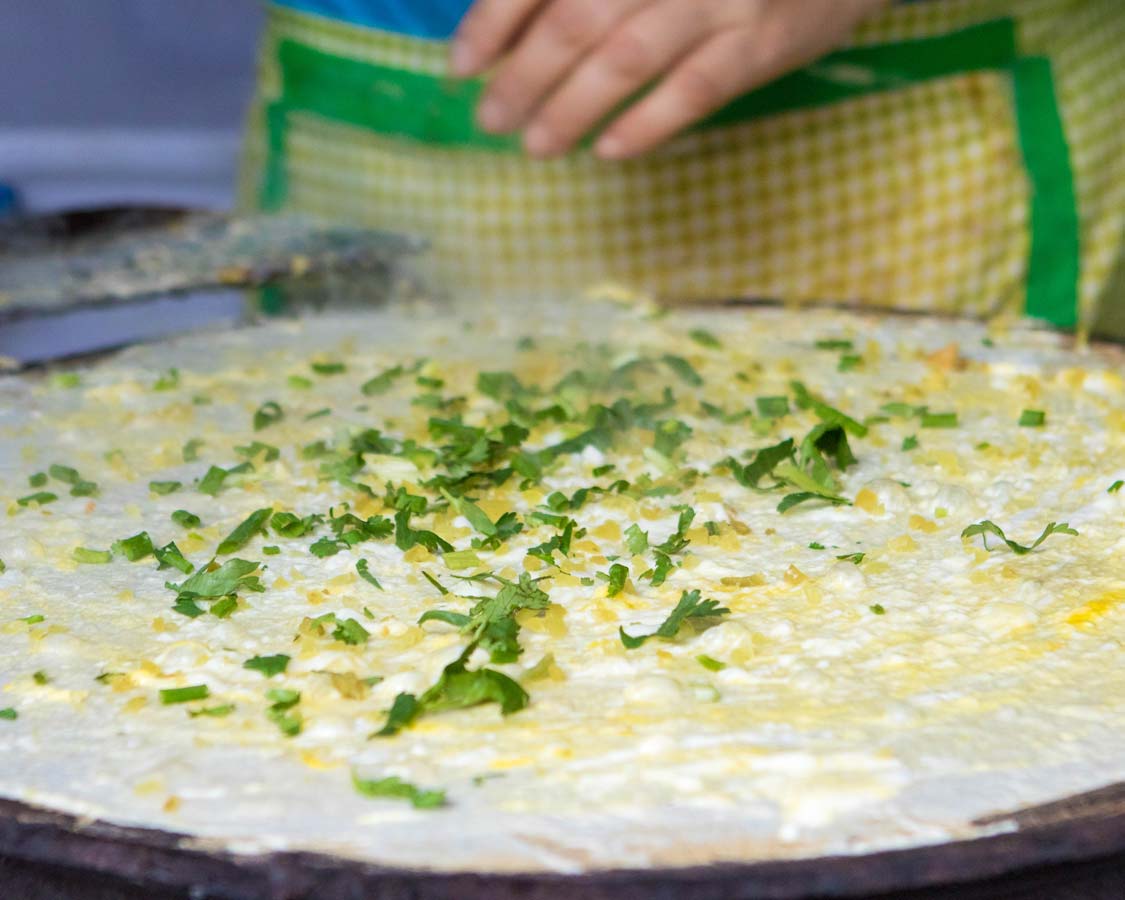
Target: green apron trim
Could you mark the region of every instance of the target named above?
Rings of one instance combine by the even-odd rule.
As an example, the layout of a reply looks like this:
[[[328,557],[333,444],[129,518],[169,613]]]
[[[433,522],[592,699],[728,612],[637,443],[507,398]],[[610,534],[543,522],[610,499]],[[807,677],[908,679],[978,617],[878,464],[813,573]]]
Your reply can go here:
[[[787,111],[820,106],[939,78],[979,71],[1009,72],[1013,78],[1018,129],[1031,184],[1031,247],[1028,276],[1027,312],[1061,327],[1076,324],[1079,259],[1077,207],[1068,151],[1048,60],[1019,57],[1014,19],[992,20],[945,35],[895,43],[845,49],[735,101],[696,127],[701,129],[721,127]],[[286,140],[292,114],[308,114],[381,134],[418,141],[429,146],[520,153],[519,137],[490,135],[475,127],[475,108],[483,87],[479,81],[458,81],[345,58],[285,38],[277,47],[282,86],[281,97],[265,109],[268,153],[259,200],[266,211],[282,208],[287,198]]]
[[[1031,250],[1028,264],[1026,310],[1028,315],[1045,320],[1058,327],[1073,328],[1078,322],[1078,288],[1080,273],[1080,230],[1076,195],[1065,130],[1059,111],[1050,61],[1045,58],[1032,57],[1018,60],[1012,69],[1020,143],[1031,182]]]

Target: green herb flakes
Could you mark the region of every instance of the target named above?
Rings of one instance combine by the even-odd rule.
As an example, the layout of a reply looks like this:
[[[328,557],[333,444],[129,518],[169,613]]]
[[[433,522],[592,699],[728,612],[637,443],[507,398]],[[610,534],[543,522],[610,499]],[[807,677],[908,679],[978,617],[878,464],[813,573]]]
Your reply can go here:
[[[170,705],[206,699],[210,696],[210,691],[207,685],[201,684],[178,688],[164,689],[159,691],[160,702],[165,705]]]
[[[705,669],[712,672],[718,672],[728,668],[726,664],[709,656],[703,654],[696,656],[696,661]]]
[[[729,609],[719,605],[718,601],[710,600],[702,600],[699,590],[683,591],[679,602],[672,612],[656,631],[647,635],[634,636],[628,635],[622,627],[618,630],[623,645],[628,649],[637,649],[650,639],[655,637],[664,640],[673,640],[678,634],[682,626],[689,620],[712,621],[730,613]]]
[[[252,422],[254,431],[260,431],[278,423],[284,418],[284,413],[280,405],[274,401],[267,401],[260,406],[254,414]]]
[[[232,704],[224,704],[215,706],[192,710],[188,710],[188,715],[192,718],[202,717],[217,718],[222,718],[227,716],[234,712],[236,707]]]
[[[440,790],[423,790],[396,777],[391,777],[375,780],[362,779],[353,771],[352,782],[357,793],[370,798],[398,799],[408,801],[417,809],[432,809],[444,806],[446,802],[446,793]]]
[[[255,536],[265,531],[273,512],[272,508],[263,508],[253,512],[234,529],[219,545],[216,551],[216,555],[228,555],[241,549]]]
[[[713,349],[722,349],[722,342],[711,332],[700,328],[689,331],[689,337],[698,344],[705,347]]]
[[[33,504],[41,506],[57,501],[58,498],[56,494],[49,492],[41,491],[17,499],[18,506],[27,507]]]
[[[112,561],[113,555],[111,551],[107,550],[98,550],[82,547],[76,547],[72,552],[72,558],[77,562],[83,564],[105,564]]]
[[[334,639],[349,645],[358,645],[366,643],[371,635],[357,620],[349,618],[338,622],[332,634]]]
[[[114,553],[123,556],[130,562],[136,562],[153,554],[154,546],[147,532],[142,531],[130,537],[116,541],[111,545]]]
[[[1043,411],[1027,409],[1022,411],[1018,421],[1019,427],[1027,427],[1034,428],[1043,427],[1046,423],[1046,413]]]
[[[871,612],[876,615],[881,616],[885,615],[886,611],[884,607],[880,604],[877,603],[869,607]]]
[[[161,496],[165,496],[174,493],[182,488],[182,482],[178,481],[149,481],[149,490],[153,493]]]
[[[1068,523],[1050,523],[1030,546],[1021,545],[1007,538],[1001,528],[989,520],[986,520],[967,527],[961,534],[962,539],[981,535],[985,550],[989,549],[987,543],[987,535],[991,534],[1001,539],[1015,555],[1025,555],[1036,549],[1053,534],[1064,534],[1078,537],[1079,532],[1069,527]]]
[[[790,408],[788,397],[782,396],[766,396],[756,398],[756,407],[760,416],[766,419],[774,419],[783,417],[789,414]]]
[[[948,429],[957,428],[959,424],[959,418],[957,412],[935,413],[926,411],[920,414],[920,424],[923,429]]]
[[[290,656],[283,654],[265,656],[256,656],[243,662],[243,668],[259,672],[268,678],[285,672],[290,661]]]
[[[370,571],[368,562],[366,558],[361,558],[356,561],[355,567],[358,575],[364,580],[379,590],[383,590],[382,586],[375,576]]]
[[[195,528],[201,526],[202,522],[200,517],[186,510],[180,509],[176,509],[170,516],[173,522],[185,528]]]

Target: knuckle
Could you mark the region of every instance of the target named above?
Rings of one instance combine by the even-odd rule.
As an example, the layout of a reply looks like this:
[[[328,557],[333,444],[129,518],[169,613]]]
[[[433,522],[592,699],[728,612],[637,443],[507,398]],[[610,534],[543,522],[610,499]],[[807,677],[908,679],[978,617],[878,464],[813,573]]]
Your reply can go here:
[[[675,81],[676,93],[687,108],[698,111],[707,110],[721,103],[727,93],[721,77],[710,68],[698,63],[688,63],[680,72]]]
[[[606,65],[612,71],[628,78],[638,78],[647,77],[653,73],[656,68],[652,47],[646,39],[632,27],[627,26],[611,36],[604,49],[604,57]]]

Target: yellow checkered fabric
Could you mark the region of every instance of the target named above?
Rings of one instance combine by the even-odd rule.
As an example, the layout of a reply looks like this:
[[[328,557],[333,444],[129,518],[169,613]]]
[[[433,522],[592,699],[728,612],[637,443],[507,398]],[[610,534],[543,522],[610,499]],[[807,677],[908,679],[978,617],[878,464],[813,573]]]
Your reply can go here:
[[[583,152],[553,162],[530,161],[517,153],[472,147],[431,146],[297,110],[287,117],[285,208],[375,227],[419,233],[434,242],[430,275],[439,286],[497,295],[577,291],[610,279],[676,301],[745,297],[978,315],[1022,310],[1027,290],[1033,192],[1022,158],[1010,77],[1003,71],[976,71],[945,76],[886,91],[693,132],[643,160],[606,164]],[[1125,92],[1125,4],[1114,0],[930,0],[892,7],[863,26],[853,39],[856,47],[937,36],[1002,16],[1016,19],[1022,51],[1050,57],[1071,154],[1081,234],[1079,297],[1084,320],[1090,322],[1117,285],[1125,228],[1125,131],[1119,124]],[[251,208],[260,202],[261,177],[270,150],[263,109],[282,94],[277,47],[290,40],[346,58],[435,76],[445,71],[445,46],[274,8],[262,50],[259,100],[248,143],[242,199]]]

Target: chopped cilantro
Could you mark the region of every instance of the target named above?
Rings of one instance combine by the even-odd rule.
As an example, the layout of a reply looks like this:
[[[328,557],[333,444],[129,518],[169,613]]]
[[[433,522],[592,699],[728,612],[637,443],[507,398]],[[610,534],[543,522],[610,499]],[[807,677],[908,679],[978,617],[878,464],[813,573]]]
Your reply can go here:
[[[175,368],[171,368],[159,376],[152,386],[152,390],[159,392],[168,391],[174,389],[180,385],[180,371]]]
[[[917,437],[912,435],[904,438],[901,446],[902,452],[908,452],[914,450],[920,445]]]
[[[640,647],[650,639],[655,637],[665,640],[671,640],[675,638],[686,621],[694,619],[703,620],[713,620],[730,613],[729,609],[720,606],[718,601],[710,600],[702,600],[699,590],[683,591],[677,606],[656,631],[648,635],[634,636],[627,635],[623,627],[619,629],[620,640],[627,649],[635,649]]]
[[[41,506],[56,501],[58,498],[56,494],[50,492],[40,491],[17,499],[17,503],[22,507],[26,507],[33,503],[37,504]]]
[[[268,678],[285,672],[291,657],[284,654],[266,656],[256,656],[247,660],[243,664],[243,668],[259,672]]]
[[[457,571],[470,568],[479,567],[483,565],[482,561],[474,549],[466,549],[460,551],[446,552],[443,556],[443,561],[450,570]]]
[[[808,549],[822,551],[826,549],[825,545],[821,544],[818,542],[813,542],[808,545]]]
[[[177,598],[172,607],[173,610],[189,618],[196,618],[202,616],[205,612],[191,597],[182,596]]]
[[[703,654],[696,656],[696,661],[707,670],[713,672],[719,672],[726,668],[726,664],[707,655]]]
[[[330,415],[332,411],[331,408],[322,408],[320,409],[308,414],[304,418],[305,421],[310,421]]]
[[[267,718],[274,723],[285,736],[293,737],[299,734],[303,726],[303,718],[300,712],[293,709],[299,702],[302,695],[297,691],[289,689],[272,689],[267,692],[266,697],[271,703],[266,712]]]
[[[886,611],[884,607],[880,604],[876,603],[876,604],[870,606],[871,612],[879,616],[885,615]]]
[[[346,372],[346,364],[338,362],[312,362],[309,366],[317,375],[327,376],[341,374]]]
[[[16,709],[10,707],[6,708],[0,709],[0,720],[8,720],[10,721],[18,719],[18,713]]]
[[[663,362],[682,380],[687,384],[694,387],[700,387],[704,385],[704,380],[687,360],[679,356],[668,354],[663,357]]]
[[[185,528],[192,528],[199,527],[202,523],[200,517],[186,510],[178,509],[173,512],[170,517],[175,523]]]
[[[400,509],[394,517],[395,535],[396,546],[401,550],[406,551],[417,545],[421,545],[432,553],[453,551],[455,547],[432,531],[413,529],[409,523],[411,513],[409,509]]]
[[[856,553],[840,555],[835,558],[842,561],[850,562],[858,566],[865,559],[865,553],[857,552]]]
[[[175,492],[182,488],[182,482],[171,480],[169,481],[149,481],[149,490],[153,493],[158,495],[165,496]]]
[[[788,396],[765,396],[756,398],[756,406],[759,414],[762,418],[771,419],[781,418],[789,414],[790,409]]]
[[[271,556],[275,556],[281,553],[280,547],[273,545],[267,545],[262,547],[262,551],[263,555]]]
[[[71,389],[79,387],[81,383],[80,374],[73,372],[56,372],[51,377],[50,381],[53,387],[67,389]]]
[[[254,414],[253,419],[253,430],[260,431],[277,423],[284,418],[284,412],[278,403],[274,401],[267,401],[260,406]]]
[[[98,485],[94,482],[86,480],[81,480],[72,487],[70,492],[72,496],[81,497],[89,497],[98,495],[99,491]]]
[[[630,570],[625,565],[619,564],[615,564],[610,567],[608,575],[607,597],[612,597],[616,596],[622,592],[626,584]]]
[[[722,349],[722,342],[711,332],[700,328],[690,330],[689,335],[691,339],[702,346],[715,349]]]
[[[349,645],[357,645],[366,643],[370,637],[370,633],[357,621],[349,618],[338,622],[332,634],[334,639]]]
[[[312,379],[299,375],[294,374],[287,377],[287,383],[290,388],[297,390],[307,390],[313,387]]]
[[[431,809],[444,806],[446,802],[445,792],[440,790],[423,790],[394,776],[376,780],[362,779],[353,771],[352,782],[356,791],[363,796],[373,798],[399,799],[408,801],[417,809]]]
[[[261,456],[265,462],[271,462],[277,460],[280,456],[280,450],[278,447],[255,440],[248,445],[242,446],[236,446],[234,449],[235,453],[247,459],[252,459]]]
[[[368,380],[360,388],[362,394],[366,396],[373,396],[381,394],[389,390],[396,380],[406,374],[406,370],[399,364]]]
[[[1113,483],[1107,491],[1107,493],[1111,494],[1115,494],[1119,492],[1125,485],[1125,481],[1119,480]]]
[[[863,357],[855,354],[845,354],[840,358],[837,369],[840,372],[848,372],[860,367],[863,363]]]
[[[278,535],[288,538],[300,538],[312,532],[317,526],[323,522],[323,516],[316,514],[302,517],[290,512],[276,512],[270,520],[270,526]]]
[[[498,703],[503,715],[510,715],[526,707],[529,698],[526,692],[516,681],[498,671],[490,669],[466,670],[467,653],[463,653],[461,657],[446,667],[436,683],[419,697],[404,692],[397,695],[383,727],[372,736],[393,736],[409,725],[422,714],[467,708],[486,703]]]
[[[1046,415],[1044,411],[1032,410],[1022,410],[1018,423],[1019,427],[1041,427],[1045,425],[1046,421]]]
[[[153,554],[154,546],[150,537],[147,532],[143,531],[130,537],[116,541],[111,546],[114,553],[124,556],[128,561],[133,562],[143,559]]]
[[[800,382],[794,381],[790,385],[794,392],[798,408],[810,410],[827,425],[841,427],[848,433],[861,438],[867,436],[868,428],[861,423],[837,409],[827,404],[809,392],[806,386]]]
[[[441,493],[457,511],[461,515],[467,520],[472,528],[478,532],[487,536],[495,536],[497,532],[497,525],[474,503],[464,496],[457,497],[453,496],[442,487]]]
[[[366,558],[361,558],[356,561],[355,567],[358,575],[364,580],[379,590],[383,590],[382,586],[375,576],[370,572],[368,562]]]
[[[189,702],[208,698],[210,694],[208,686],[204,684],[200,684],[179,688],[163,689],[158,692],[162,704],[167,705]]]
[[[630,553],[635,556],[639,555],[649,548],[649,538],[648,533],[642,530],[637,523],[632,523],[624,534],[626,545]]]
[[[272,508],[267,507],[254,511],[231,532],[219,545],[216,551],[216,555],[226,555],[235,552],[243,547],[255,536],[265,531],[273,512]]]
[[[31,475],[28,480],[31,488],[40,488],[46,485],[48,478],[47,474],[42,472]]]
[[[845,339],[824,339],[816,341],[815,346],[817,349],[829,351],[849,351],[853,349],[854,345],[853,341]]]
[[[185,463],[197,461],[199,457],[199,451],[205,443],[202,439],[194,438],[187,441],[182,448],[182,458]]]
[[[988,519],[967,527],[961,534],[962,539],[980,535],[987,551],[987,535],[991,534],[1001,539],[1015,555],[1026,555],[1038,547],[1053,534],[1062,534],[1078,536],[1079,532],[1069,527],[1068,523],[1050,523],[1030,546],[1021,545],[1007,538],[1001,528]]]
[[[440,595],[444,596],[449,594],[449,591],[433,576],[423,570],[422,574],[425,579],[433,586],[437,589]]]
[[[670,459],[679,447],[691,437],[693,433],[692,428],[680,420],[671,419],[658,422],[655,430],[654,449],[663,456]]]
[[[41,614],[34,614],[20,618],[21,621],[30,625],[42,623],[46,617]]]
[[[72,551],[72,556],[75,561],[84,564],[103,564],[111,562],[112,558],[112,552],[107,550],[98,550],[82,547],[77,547]]]
[[[49,683],[51,679],[45,671],[42,670],[38,670],[33,673],[32,678],[35,684],[43,686]]]

